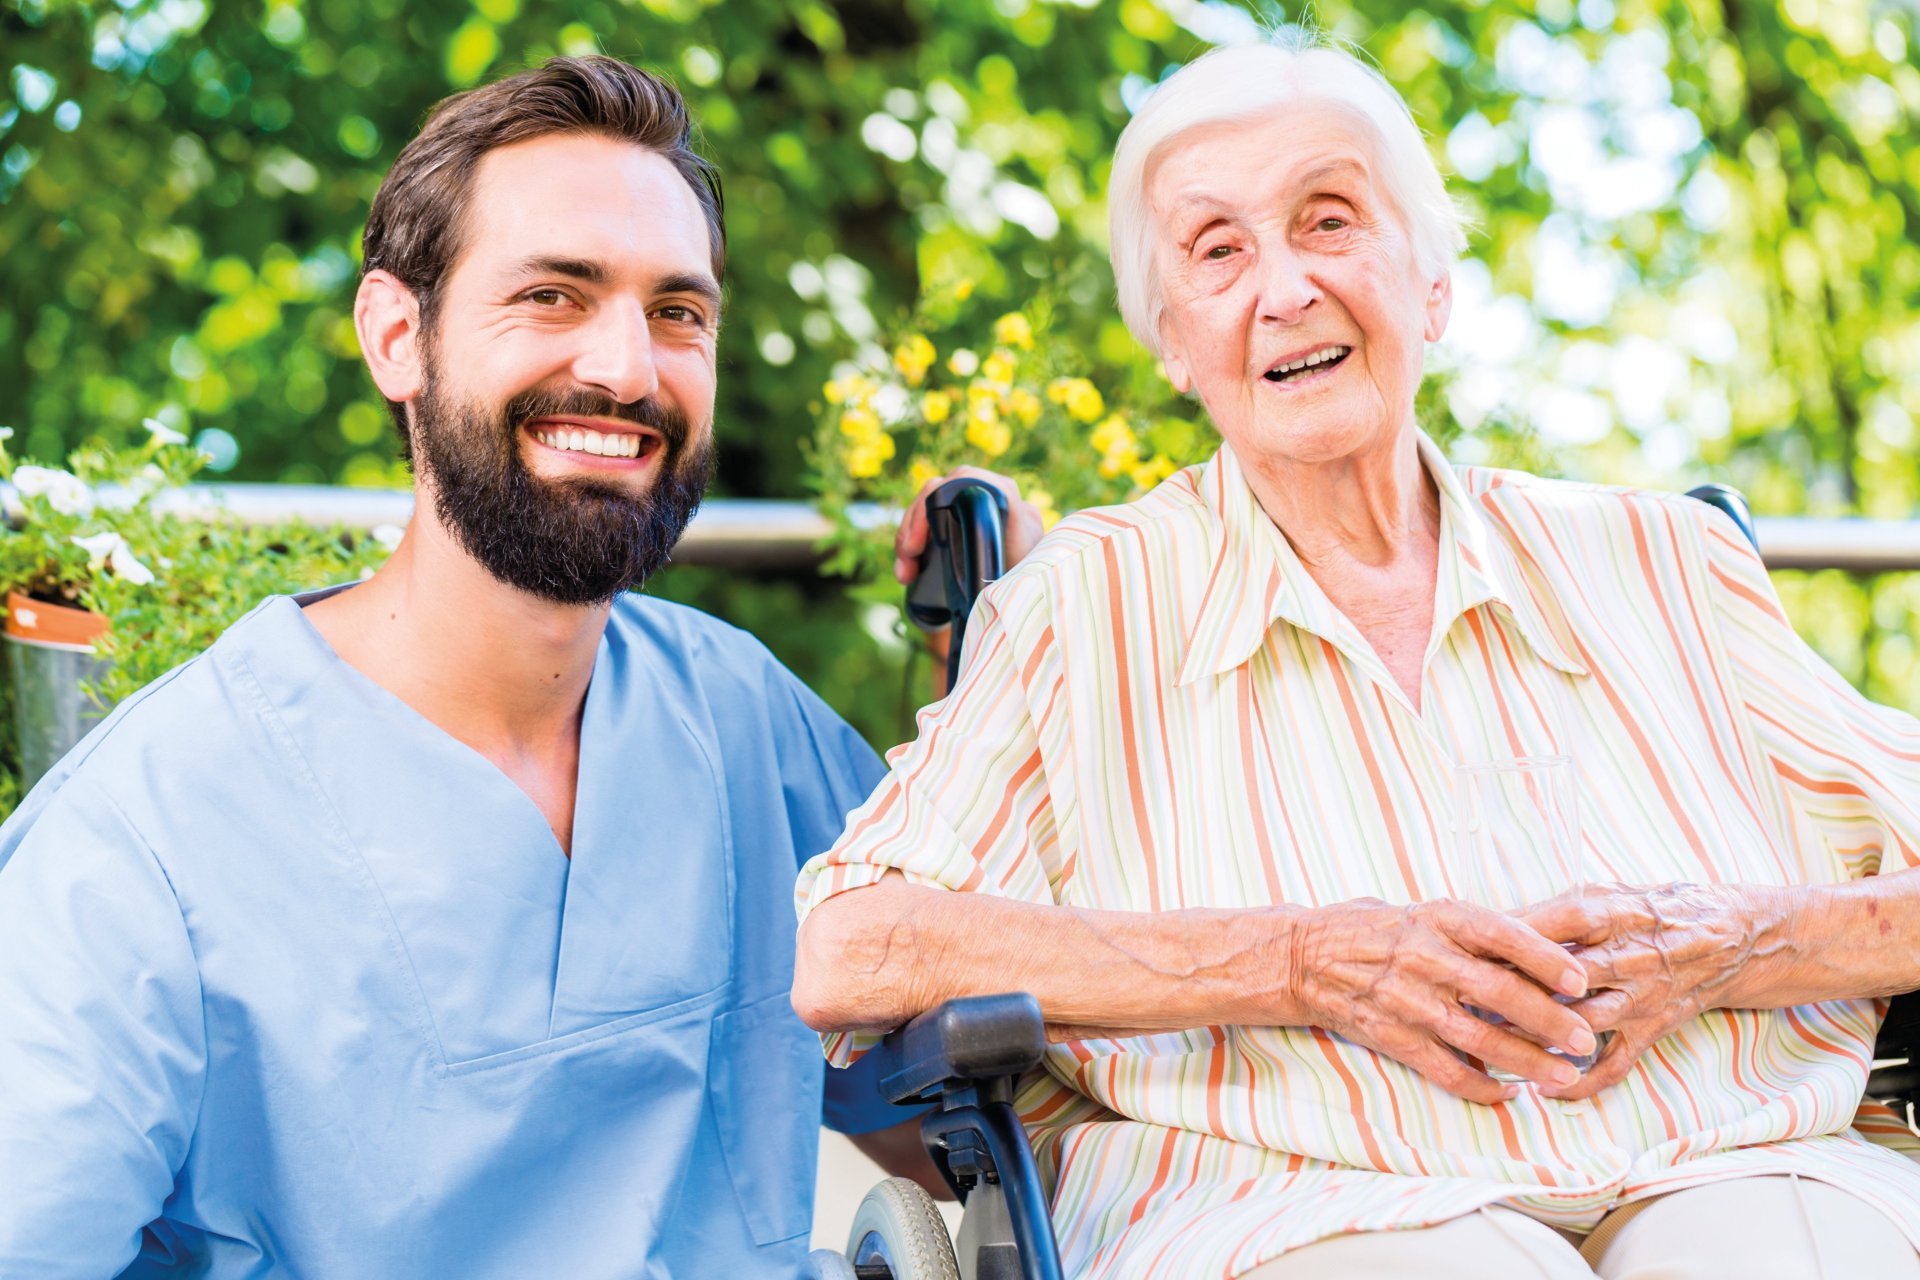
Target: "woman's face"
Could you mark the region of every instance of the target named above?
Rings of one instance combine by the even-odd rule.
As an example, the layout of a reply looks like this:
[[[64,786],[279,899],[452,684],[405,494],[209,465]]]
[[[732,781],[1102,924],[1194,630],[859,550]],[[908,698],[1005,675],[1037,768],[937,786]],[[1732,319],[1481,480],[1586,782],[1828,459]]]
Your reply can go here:
[[[1450,279],[1420,269],[1403,219],[1380,187],[1373,128],[1360,112],[1339,102],[1301,99],[1255,119],[1198,126],[1164,143],[1145,176],[1157,270],[1165,306],[1159,328],[1164,362],[1176,389],[1196,391],[1220,431],[1246,465],[1328,462],[1391,443],[1412,426],[1414,396],[1421,376],[1425,342],[1440,338],[1450,309]]]

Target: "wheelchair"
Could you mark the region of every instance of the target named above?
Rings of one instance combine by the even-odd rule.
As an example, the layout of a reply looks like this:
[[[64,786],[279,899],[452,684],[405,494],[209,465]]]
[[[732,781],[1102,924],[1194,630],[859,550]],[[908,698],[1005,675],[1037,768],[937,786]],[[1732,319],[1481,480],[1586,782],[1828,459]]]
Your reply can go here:
[[[816,1251],[811,1258],[813,1280],[1060,1280],[1062,1273],[1047,1193],[1011,1099],[1020,1077],[1040,1064],[1046,1045],[1042,1011],[1031,995],[1012,993],[951,999],[888,1035],[879,1047],[882,1093],[895,1105],[933,1105],[922,1121],[922,1137],[935,1164],[965,1208],[958,1239],[951,1240],[935,1203],[919,1185],[892,1177],[870,1191],[858,1210],[845,1254]],[[1005,570],[1002,537],[1007,503],[997,490],[976,480],[956,480],[940,488],[929,502],[931,534],[927,560],[909,595],[909,613],[924,626],[952,625],[948,687],[958,674],[964,626],[975,595]],[[1887,1104],[1920,1132],[1920,991],[1894,999],[1875,1046],[1876,1061],[1887,1063],[1871,1073],[1864,1096]],[[1757,547],[1750,509],[1740,492],[1724,485],[1704,485],[1688,494],[1725,512]]]

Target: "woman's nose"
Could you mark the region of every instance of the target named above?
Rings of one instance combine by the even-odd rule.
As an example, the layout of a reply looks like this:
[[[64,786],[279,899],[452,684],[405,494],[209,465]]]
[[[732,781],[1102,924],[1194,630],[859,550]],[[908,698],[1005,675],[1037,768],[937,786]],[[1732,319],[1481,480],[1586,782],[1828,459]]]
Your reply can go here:
[[[1259,291],[1258,302],[1260,319],[1283,325],[1296,324],[1322,295],[1301,255],[1284,248],[1264,254],[1258,283]]]

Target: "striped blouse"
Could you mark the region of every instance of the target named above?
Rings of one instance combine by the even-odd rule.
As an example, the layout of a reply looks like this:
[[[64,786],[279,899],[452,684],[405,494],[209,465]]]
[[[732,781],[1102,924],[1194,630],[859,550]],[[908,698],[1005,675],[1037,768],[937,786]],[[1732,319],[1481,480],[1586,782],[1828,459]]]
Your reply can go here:
[[[1420,454],[1442,497],[1435,617],[1416,711],[1355,626],[1327,600],[1258,503],[1229,447],[1130,504],[1072,516],[979,602],[955,693],[921,714],[918,739],[890,754],[891,773],[830,852],[807,864],[796,891],[801,912],[896,868],[911,883],[1052,904],[1141,911],[1450,897],[1452,771],[1457,764],[1554,753],[1575,758],[1586,875],[1625,882],[1825,883],[1920,865],[1920,722],[1864,699],[1795,637],[1758,558],[1726,517],[1691,499],[1451,465],[1423,438]],[[1054,1045],[1017,1099],[1054,1188],[1054,1213],[1069,1276],[1230,1276],[1330,1234],[1430,1225],[1496,1202],[1579,1232],[1617,1205],[1708,1181],[1790,1172],[1836,1184],[1886,1211],[1920,1245],[1919,1145],[1889,1111],[1860,1101],[1883,1005],[1859,999],[1774,1011],[1714,1010],[1650,1048],[1621,1084],[1586,1102],[1547,1100],[1526,1083],[1513,1101],[1491,1107],[1454,1098],[1401,1064],[1314,1027],[1227,1026]],[[864,1043],[829,1035],[829,1056],[843,1063]]]

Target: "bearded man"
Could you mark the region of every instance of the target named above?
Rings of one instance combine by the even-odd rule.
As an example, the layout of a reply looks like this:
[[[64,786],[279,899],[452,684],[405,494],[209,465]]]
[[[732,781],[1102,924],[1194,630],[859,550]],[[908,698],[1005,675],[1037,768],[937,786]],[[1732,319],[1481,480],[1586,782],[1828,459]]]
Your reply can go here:
[[[41,784],[0,832],[0,1276],[600,1277],[795,1274],[805,1251],[823,1086],[817,1051],[790,1009],[795,868],[827,846],[882,773],[869,747],[748,636],[700,614],[628,593],[666,562],[708,479],[724,246],[719,188],[671,86],[610,58],[564,59],[447,101],[402,153],[372,205],[355,316],[362,352],[416,462],[417,515],[393,558],[366,583],[261,604],[207,652],[124,704]],[[868,1082],[848,1081],[827,1097],[827,1121],[853,1132],[896,1125]],[[897,1126],[867,1145],[900,1173],[915,1159]]]

